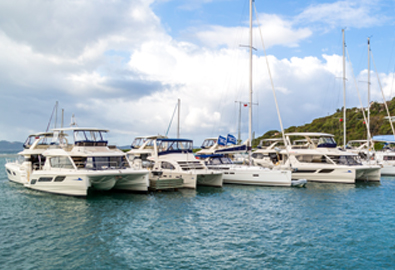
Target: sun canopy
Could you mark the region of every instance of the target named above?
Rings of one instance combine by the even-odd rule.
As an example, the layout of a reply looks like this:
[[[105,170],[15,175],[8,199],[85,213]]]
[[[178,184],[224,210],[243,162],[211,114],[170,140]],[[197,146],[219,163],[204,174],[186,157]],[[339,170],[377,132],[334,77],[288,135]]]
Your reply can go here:
[[[372,137],[373,141],[379,141],[390,142],[394,142],[395,144],[395,140],[394,135],[377,135]]]

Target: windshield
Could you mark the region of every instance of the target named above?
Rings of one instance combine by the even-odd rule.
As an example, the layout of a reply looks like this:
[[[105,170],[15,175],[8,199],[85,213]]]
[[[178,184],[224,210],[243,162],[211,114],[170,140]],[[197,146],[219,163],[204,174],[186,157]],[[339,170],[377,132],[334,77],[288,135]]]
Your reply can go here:
[[[76,142],[79,141],[94,141],[92,142],[104,141],[105,139],[104,134],[105,136],[105,132],[99,131],[80,130],[74,132],[74,137]]]
[[[318,147],[334,147],[332,146],[336,147],[336,142],[333,137],[320,137],[318,141]]]
[[[40,140],[38,143],[38,145],[48,145],[51,143],[52,137],[53,136],[39,135],[30,135],[26,140],[23,146],[26,148],[28,148],[33,145],[33,144],[36,140]]]
[[[27,148],[31,146],[35,140],[36,137],[34,136],[29,136],[26,140],[24,144],[24,147]]]
[[[158,142],[157,140],[158,147],[158,151],[159,153],[164,152],[192,152],[193,147],[192,145],[192,141],[185,141],[173,140],[159,140]]]
[[[233,161],[228,157],[214,157],[210,159],[209,162],[210,165],[218,165],[229,164],[233,164]]]
[[[145,143],[146,139],[144,138],[135,138],[135,140],[133,142],[131,146],[132,146],[132,148],[136,149],[143,145]]]
[[[201,147],[202,148],[208,148],[213,146],[214,144],[215,146],[216,140],[217,139],[208,139],[204,140],[204,141]]]

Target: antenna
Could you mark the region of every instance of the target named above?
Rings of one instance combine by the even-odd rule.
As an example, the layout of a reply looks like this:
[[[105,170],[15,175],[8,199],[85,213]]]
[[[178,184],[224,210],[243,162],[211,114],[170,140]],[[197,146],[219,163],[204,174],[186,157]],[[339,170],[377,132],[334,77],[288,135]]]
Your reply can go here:
[[[72,114],[70,126],[73,127],[73,126],[77,127],[78,126],[76,122],[75,116],[76,115]]]

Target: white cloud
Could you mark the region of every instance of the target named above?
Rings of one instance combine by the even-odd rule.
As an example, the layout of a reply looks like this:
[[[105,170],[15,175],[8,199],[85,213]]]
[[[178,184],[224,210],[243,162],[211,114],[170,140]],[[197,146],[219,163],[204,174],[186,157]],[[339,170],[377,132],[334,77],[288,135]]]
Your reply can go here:
[[[259,14],[260,29],[256,26],[254,26],[253,35],[256,41],[260,44],[260,30],[262,33],[266,49],[276,45],[280,45],[288,47],[296,47],[300,41],[305,39],[313,33],[307,28],[296,28],[292,22],[283,19],[276,15],[266,14]],[[201,43],[212,48],[225,45],[230,48],[238,47],[240,44],[247,45],[248,43],[248,26],[240,27],[209,26],[207,30],[198,31],[196,34]]]
[[[60,101],[60,107],[65,109],[67,120],[74,112],[79,126],[93,126],[111,129],[112,143],[129,144],[135,136],[163,133],[167,130],[177,99],[181,98],[181,133],[183,137],[192,138],[198,144],[207,137],[236,131],[238,107],[235,101],[248,101],[248,52],[238,46],[246,43],[247,27],[236,27],[210,26],[207,31],[198,31],[196,35],[204,46],[181,40],[175,40],[165,32],[159,19],[150,8],[151,1],[49,1],[27,1],[20,2],[4,1],[0,3],[0,75],[2,99],[0,103],[1,113],[13,115],[5,118],[0,125],[1,139],[22,140],[32,131],[42,131],[46,126],[55,101]],[[342,106],[338,101],[331,84],[341,84],[341,57],[337,55],[310,56],[279,59],[269,54],[269,61],[285,127],[302,124]],[[276,15],[260,14],[266,48],[277,45],[288,47],[300,46],[301,41],[312,35],[311,26],[301,27],[297,23],[304,21],[319,21],[330,25],[322,5],[311,7],[301,14],[296,21]],[[254,55],[254,101],[259,102],[259,107],[254,107],[254,128],[259,134],[270,129],[279,129],[265,58],[259,55]],[[391,75],[380,74],[386,94],[390,91]],[[348,13],[367,14],[364,6],[360,8],[350,4]],[[243,108],[243,130],[245,139],[247,112]],[[334,13],[342,2],[326,6]],[[169,136],[175,136],[175,119]],[[254,35],[259,38],[259,33],[255,27]],[[317,10],[317,15],[308,15]],[[374,88],[375,98],[378,91]]]
[[[301,23],[317,23],[320,25],[324,25],[324,27],[335,28],[349,27],[350,28],[363,28],[385,24],[388,18],[376,12],[380,6],[381,2],[376,0],[374,1],[339,1],[331,3],[314,4],[305,9],[302,13],[297,16],[295,21]]]

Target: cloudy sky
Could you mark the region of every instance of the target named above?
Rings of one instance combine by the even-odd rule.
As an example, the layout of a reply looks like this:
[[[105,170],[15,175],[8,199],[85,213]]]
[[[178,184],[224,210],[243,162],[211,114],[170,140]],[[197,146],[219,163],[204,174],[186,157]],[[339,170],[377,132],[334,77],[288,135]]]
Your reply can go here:
[[[65,126],[69,125],[73,113],[79,126],[106,128],[110,130],[110,143],[127,146],[138,135],[166,134],[178,99],[181,99],[181,137],[193,139],[195,145],[200,145],[204,138],[238,132],[239,102],[248,102],[248,49],[242,45],[248,45],[248,0],[64,0],[1,0],[0,5],[0,140],[24,141],[28,134],[46,130],[55,102],[59,102],[58,127],[63,109]],[[253,129],[258,136],[269,130],[280,129],[262,43],[264,41],[284,127],[307,124],[317,117],[327,116],[343,106],[342,59],[342,29],[345,29],[347,51],[349,55],[347,62],[347,107],[360,107],[357,87],[365,107],[367,103],[367,38],[370,37],[373,59],[371,63],[371,100],[382,102],[376,70],[387,99],[392,98],[394,90],[394,21],[395,1],[368,0],[348,1],[295,0],[273,1],[256,0],[255,4],[257,12],[254,16],[254,86]],[[241,106],[242,139],[246,139],[248,130],[248,107]],[[176,137],[177,119],[173,119],[168,135]]]

